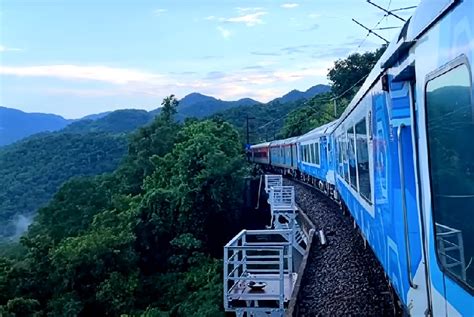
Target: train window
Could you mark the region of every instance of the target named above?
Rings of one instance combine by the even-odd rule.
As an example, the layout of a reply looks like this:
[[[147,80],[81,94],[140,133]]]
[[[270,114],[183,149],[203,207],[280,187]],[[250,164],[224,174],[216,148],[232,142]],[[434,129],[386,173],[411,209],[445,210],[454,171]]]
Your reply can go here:
[[[354,132],[354,128],[352,127],[348,130],[347,134],[348,138],[348,147],[347,151],[348,157],[349,169],[350,183],[353,188],[357,190],[356,167],[357,162],[356,161],[355,151]]]
[[[474,227],[472,219],[474,215],[474,146],[471,138],[474,134],[474,109],[471,98],[472,89],[470,72],[466,65],[462,64],[429,81],[426,87],[426,101],[428,144],[432,199],[432,210],[434,219],[438,260],[447,274],[453,277],[458,281],[474,290]]]
[[[315,152],[315,164],[320,165],[320,149],[319,147],[320,143],[318,142],[314,144]]]
[[[371,202],[371,189],[369,167],[369,156],[368,141],[366,120],[365,118],[357,123],[355,127],[356,138],[357,160],[357,166],[359,187],[359,191],[362,197]]]
[[[349,182],[349,175],[348,158],[347,147],[348,149],[347,142],[347,135],[345,134],[343,134],[342,148],[343,159],[344,177],[344,178],[348,184]]]
[[[340,135],[337,140],[338,158],[338,171],[339,175],[343,175],[343,168],[342,149],[342,138]]]

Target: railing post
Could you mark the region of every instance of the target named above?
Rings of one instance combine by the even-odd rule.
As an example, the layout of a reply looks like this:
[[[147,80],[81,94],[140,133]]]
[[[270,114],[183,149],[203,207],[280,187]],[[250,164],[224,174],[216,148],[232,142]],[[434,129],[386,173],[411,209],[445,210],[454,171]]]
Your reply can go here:
[[[463,240],[461,231],[458,230],[456,233],[456,237],[458,242],[458,248],[460,255],[460,263],[461,277],[465,282],[466,280],[466,270],[465,266],[464,249]]]
[[[247,252],[244,248],[244,250],[242,250],[242,254],[243,268],[243,272],[241,273],[246,273],[247,271],[247,256]],[[242,237],[242,246],[246,246],[246,235],[245,233]]]
[[[227,309],[228,307],[228,248],[226,247],[224,247],[224,272],[223,276],[224,280],[224,286],[223,290],[224,296],[224,309]]]
[[[280,261],[279,270],[280,283],[279,287],[280,291],[279,302],[279,307],[280,309],[284,309],[284,264],[283,249],[280,249],[279,252]]]

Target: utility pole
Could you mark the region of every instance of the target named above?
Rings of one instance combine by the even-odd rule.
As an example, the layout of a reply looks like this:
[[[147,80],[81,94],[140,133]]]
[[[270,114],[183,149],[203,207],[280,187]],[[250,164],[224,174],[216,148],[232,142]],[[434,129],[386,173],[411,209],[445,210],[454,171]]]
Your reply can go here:
[[[249,152],[250,147],[250,135],[249,124],[249,120],[252,120],[256,118],[252,117],[249,117],[248,113],[246,116],[246,146],[247,158],[249,162],[250,160],[250,155],[249,157],[250,151]]]
[[[249,120],[252,120],[256,118],[252,117],[249,117],[248,113],[246,116],[246,137],[247,145],[250,145],[250,135],[249,124]]]
[[[337,118],[337,105],[336,98],[333,99],[334,109],[334,118]]]

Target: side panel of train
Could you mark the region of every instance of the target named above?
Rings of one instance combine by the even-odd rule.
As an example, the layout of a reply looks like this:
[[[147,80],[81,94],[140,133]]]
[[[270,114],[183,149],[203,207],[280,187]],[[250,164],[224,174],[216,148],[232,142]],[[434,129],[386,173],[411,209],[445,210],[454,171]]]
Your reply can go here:
[[[336,187],[342,199],[354,218],[364,236],[380,261],[404,305],[414,314],[417,308],[423,311],[426,307],[426,293],[419,288],[417,294],[409,296],[411,272],[417,272],[422,262],[421,238],[419,228],[420,223],[416,200],[415,179],[411,133],[409,128],[403,130],[399,139],[397,131],[402,124],[410,125],[410,91],[406,85],[392,85],[390,93],[383,91],[380,79],[351,113],[341,123],[335,131],[337,166]],[[405,205],[408,210],[407,222],[409,230],[409,238],[405,234],[406,230],[403,209]],[[399,161],[399,142],[403,142],[404,146],[400,154],[403,159]],[[405,198],[402,197],[401,183],[404,177]]]
[[[457,4],[448,15],[436,24],[420,39],[415,47],[415,82],[411,81],[415,89],[416,108],[414,117],[417,123],[416,133],[419,139],[417,156],[420,184],[420,207],[425,220],[426,243],[434,315],[463,316],[474,316],[474,157],[474,143],[472,139],[474,135],[474,80],[474,1],[466,0]]]
[[[269,165],[270,163],[270,153],[269,149],[270,143],[266,142],[267,143],[263,143],[251,146],[249,150],[249,158],[251,162],[264,165]]]
[[[421,37],[404,56],[396,56],[399,60],[386,70],[387,89],[383,90],[382,77],[342,120],[335,132],[337,163],[336,187],[363,234],[379,259],[406,309],[414,316],[421,315],[431,306],[433,316],[474,316],[474,226],[473,221],[474,189],[474,145],[470,139],[474,132],[473,80],[474,44],[474,3],[470,1],[453,1],[445,0],[446,4],[458,4]]]
[[[255,163],[267,165],[270,163],[269,148],[267,147],[261,147],[257,148],[251,148],[250,152],[251,154],[251,161]]]
[[[302,173],[313,177],[326,183],[329,170],[330,172],[328,161],[328,150],[329,138],[326,136],[322,136],[320,137],[316,137],[299,142],[298,145],[299,153],[298,170]]]
[[[471,139],[474,134],[474,0],[439,0],[435,2],[426,0],[421,2],[415,14],[402,30],[396,43],[391,44],[341,118],[329,129],[316,130],[297,138],[297,166],[300,174],[334,184],[340,198],[349,211],[383,267],[393,287],[408,313],[414,316],[424,315],[429,307],[433,316],[474,316],[474,143]],[[288,166],[283,150],[279,148],[270,156],[270,165]],[[290,166],[295,166],[294,152]]]
[[[284,143],[284,139],[283,141],[279,141],[276,144],[272,142],[270,145],[270,160],[272,167],[279,168],[286,172],[296,169],[297,165],[297,148],[295,143]]]

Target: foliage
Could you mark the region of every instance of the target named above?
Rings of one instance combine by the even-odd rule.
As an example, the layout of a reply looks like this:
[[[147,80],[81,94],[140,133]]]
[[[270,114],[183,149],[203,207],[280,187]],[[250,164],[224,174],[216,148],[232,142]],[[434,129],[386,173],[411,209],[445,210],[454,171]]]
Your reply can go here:
[[[365,78],[370,72],[384,52],[387,46],[382,46],[382,47],[373,52],[366,52],[362,54],[356,53],[350,55],[346,58],[335,61],[333,66],[328,73],[328,78],[332,85],[332,91],[335,96],[345,97],[351,99],[363,83]]]
[[[362,85],[366,77],[370,72],[386,48],[382,47],[374,52],[367,52],[363,54],[356,53],[348,56],[347,58],[335,61],[334,66],[328,71],[328,78],[332,84],[332,92],[318,95],[306,102],[303,106],[296,109],[289,113],[284,122],[280,136],[286,138],[301,135],[311,130],[336,119],[341,115],[349,103],[351,99]],[[333,97],[338,97],[334,104]],[[336,105],[336,113],[333,111]]]
[[[291,111],[304,107],[306,100],[301,98],[300,100],[286,103],[274,102],[267,104],[261,104],[249,106],[243,106],[234,108],[220,113],[213,117],[218,118],[230,123],[238,130],[241,137],[241,142],[246,144],[246,118],[249,117],[250,144],[254,144],[266,141],[267,140],[273,140],[279,138],[279,133],[283,126],[284,120]]]
[[[197,121],[191,120],[180,126],[173,118],[177,104],[171,95],[164,102],[165,108],[152,124],[137,131],[130,139],[129,153],[115,172],[98,176],[73,179],[63,185],[48,205],[40,209],[34,223],[20,242],[26,253],[20,257],[5,255],[0,258],[0,314],[7,316],[119,316],[123,314],[135,316],[222,316],[221,298],[222,288],[221,261],[215,258],[220,256],[224,242],[238,231],[238,214],[246,169],[238,134],[229,124],[219,120]]]
[[[115,170],[126,150],[126,139],[123,137],[100,133],[94,133],[83,135],[57,132],[41,134],[3,148],[0,151],[0,237],[8,237],[17,236],[23,232],[31,221],[37,209],[47,203],[63,182],[74,176],[94,175]]]

